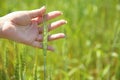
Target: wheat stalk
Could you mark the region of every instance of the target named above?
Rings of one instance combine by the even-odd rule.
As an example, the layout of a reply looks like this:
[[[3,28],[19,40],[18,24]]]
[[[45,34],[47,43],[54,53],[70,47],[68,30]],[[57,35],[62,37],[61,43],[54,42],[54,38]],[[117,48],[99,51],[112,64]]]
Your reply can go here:
[[[46,16],[44,16],[43,20],[44,20],[43,24],[44,28],[43,32],[44,30],[43,35],[43,48],[44,60],[44,80],[46,80],[46,76],[47,78],[46,73],[46,60],[47,48],[48,36],[48,29],[46,20]]]

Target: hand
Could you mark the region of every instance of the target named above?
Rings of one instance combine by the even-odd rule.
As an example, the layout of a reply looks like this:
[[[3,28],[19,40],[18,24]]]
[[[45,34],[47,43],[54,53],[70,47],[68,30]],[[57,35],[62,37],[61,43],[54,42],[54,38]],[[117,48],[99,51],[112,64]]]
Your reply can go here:
[[[43,27],[41,26],[42,27],[38,26],[43,23],[43,16],[46,16],[46,19],[49,20],[57,17],[61,15],[62,13],[60,11],[56,11],[50,12],[47,14],[45,14],[46,10],[45,6],[44,8],[43,6],[42,8],[34,10],[28,11],[20,11],[14,12],[2,17],[0,21],[0,22],[2,25],[1,31],[3,31],[0,34],[1,37],[4,38],[12,40],[25,44],[35,47],[40,48],[42,48],[43,35],[42,37]],[[66,21],[64,20],[59,20],[57,21],[52,23],[48,25],[49,27],[48,26],[49,31],[50,31],[66,23]],[[49,35],[48,40],[49,41],[55,40],[58,39],[66,37],[64,33],[56,33],[58,34]],[[54,49],[50,46],[48,46],[48,50],[52,50]]]

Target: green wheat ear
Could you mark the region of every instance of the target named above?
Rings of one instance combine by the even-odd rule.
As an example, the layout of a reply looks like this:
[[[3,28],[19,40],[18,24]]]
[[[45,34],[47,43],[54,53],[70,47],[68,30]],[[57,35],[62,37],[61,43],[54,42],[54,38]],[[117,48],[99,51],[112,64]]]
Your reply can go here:
[[[43,35],[43,48],[44,60],[44,80],[46,80],[46,76],[47,78],[46,73],[46,61],[47,49],[48,36],[48,29],[46,20],[46,16],[45,15],[43,21],[44,19],[43,24],[44,28],[43,32],[44,30]]]
[[[44,30],[43,35],[43,53],[45,57],[47,53],[47,48],[48,36],[48,29],[46,20],[46,16],[44,16],[44,20],[43,25],[44,25],[44,29],[43,32]]]

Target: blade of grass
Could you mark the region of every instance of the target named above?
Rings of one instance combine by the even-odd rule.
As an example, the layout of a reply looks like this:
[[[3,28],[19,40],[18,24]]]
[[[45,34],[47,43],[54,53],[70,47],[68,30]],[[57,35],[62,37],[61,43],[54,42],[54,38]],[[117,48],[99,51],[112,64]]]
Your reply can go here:
[[[4,68],[5,78],[6,76],[5,80],[9,80],[9,76],[7,66],[8,68],[8,48],[6,46],[4,54]]]
[[[37,80],[37,56],[36,56],[34,65],[33,74],[33,80]]]

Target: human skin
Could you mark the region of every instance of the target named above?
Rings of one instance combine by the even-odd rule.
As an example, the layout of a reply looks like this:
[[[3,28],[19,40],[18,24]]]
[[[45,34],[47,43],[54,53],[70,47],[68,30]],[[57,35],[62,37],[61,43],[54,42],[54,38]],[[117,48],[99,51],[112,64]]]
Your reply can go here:
[[[62,14],[62,12],[58,11],[53,11],[46,14],[46,9],[44,5],[42,8],[34,10],[26,11],[18,11],[10,13],[9,14],[4,16],[0,18],[0,38],[3,38],[15,41],[21,43],[31,46],[39,48],[42,48],[43,36],[42,36],[43,31],[43,27],[39,25],[43,24],[43,18],[45,15],[48,22],[50,20],[56,18]],[[48,30],[50,31],[55,29],[56,28],[60,27],[65,24],[67,23],[67,21],[62,19],[57,21],[56,21],[49,24],[48,26]],[[62,38],[66,37],[64,33],[57,33],[55,34],[49,35],[48,37],[48,41],[56,40]],[[54,50],[52,46],[48,46],[48,50],[52,50],[52,51]]]

